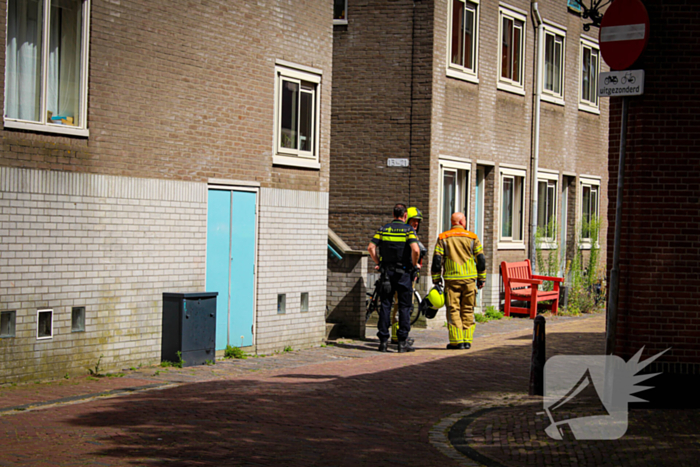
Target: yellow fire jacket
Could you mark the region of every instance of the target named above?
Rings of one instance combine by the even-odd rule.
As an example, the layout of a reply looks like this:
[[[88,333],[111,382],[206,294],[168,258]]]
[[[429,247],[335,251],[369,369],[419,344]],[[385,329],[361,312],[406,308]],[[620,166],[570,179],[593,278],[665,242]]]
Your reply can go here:
[[[441,273],[445,280],[478,279],[486,280],[486,270],[477,271],[476,258],[483,251],[483,247],[476,234],[466,230],[459,226],[454,226],[453,228],[440,234],[434,250],[434,255],[442,257],[442,268],[431,270],[433,280],[436,281],[440,279]],[[433,264],[437,264],[434,259]]]

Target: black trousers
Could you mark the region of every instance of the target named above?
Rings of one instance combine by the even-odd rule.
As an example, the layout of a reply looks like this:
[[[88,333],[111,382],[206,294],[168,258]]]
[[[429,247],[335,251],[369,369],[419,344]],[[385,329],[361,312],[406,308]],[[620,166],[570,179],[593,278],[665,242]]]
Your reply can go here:
[[[399,269],[395,270],[390,270],[387,272],[391,288],[390,292],[383,290],[380,295],[381,301],[381,306],[379,311],[378,330],[377,335],[381,341],[385,341],[389,339],[390,335],[390,316],[394,294],[398,294],[398,306],[399,328],[397,335],[398,341],[404,341],[408,337],[410,330],[410,314],[412,306],[413,293],[412,288],[411,274],[404,270]]]

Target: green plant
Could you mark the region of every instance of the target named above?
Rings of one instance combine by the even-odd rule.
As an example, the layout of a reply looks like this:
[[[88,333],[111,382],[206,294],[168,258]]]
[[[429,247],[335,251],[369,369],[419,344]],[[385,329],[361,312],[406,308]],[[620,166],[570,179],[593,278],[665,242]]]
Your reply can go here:
[[[177,354],[178,361],[176,362],[164,361],[161,362],[160,366],[166,368],[168,367],[183,368],[185,362],[182,358],[182,354],[181,351],[177,351],[176,356]]]
[[[68,373],[65,373],[64,378],[64,379],[68,380],[70,378]]]
[[[489,320],[499,320],[503,318],[504,314],[495,307],[490,305],[489,307],[488,305],[484,314]]]
[[[104,357],[101,354],[94,368],[94,371],[92,368],[88,368],[87,370],[90,376],[99,377],[103,376],[101,373],[101,367],[100,369],[101,359]]]
[[[535,248],[536,250],[534,270],[540,275],[559,277],[562,266],[559,250],[558,243],[552,244],[551,239],[555,238],[555,232],[558,230],[556,224],[552,218],[546,227],[538,227],[535,236]],[[545,281],[542,285],[542,291],[552,291],[554,286],[552,281]],[[545,250],[542,248],[546,243],[549,247]]]
[[[605,286],[604,279],[605,267],[599,264],[600,248],[598,241],[600,229],[600,218],[595,218],[580,229],[589,236],[586,240],[590,239],[590,247],[587,265],[583,256],[583,251],[579,248],[573,259],[567,266],[567,274],[568,298],[565,313],[571,315],[576,316],[583,313],[590,313],[598,311],[604,308]]]
[[[205,363],[205,364],[209,366],[214,365],[214,362],[210,360],[206,360]]]
[[[224,354],[224,358],[229,359],[233,358],[238,359],[246,359],[248,355],[238,347],[227,345]]]
[[[289,352],[293,351],[292,347],[290,346],[285,346],[283,350],[285,352]]]
[[[160,374],[160,370],[159,372],[158,370],[154,372],[153,376],[158,376]]]

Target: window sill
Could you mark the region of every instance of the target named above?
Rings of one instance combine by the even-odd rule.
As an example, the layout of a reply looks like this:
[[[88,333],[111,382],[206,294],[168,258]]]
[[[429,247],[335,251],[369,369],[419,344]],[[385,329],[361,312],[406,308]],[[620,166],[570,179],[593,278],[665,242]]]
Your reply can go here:
[[[500,242],[499,242],[497,246],[498,251],[499,250],[525,250],[525,244],[523,243]]]
[[[80,129],[80,128],[61,125],[48,125],[4,119],[4,129],[16,129],[36,132],[57,134],[61,135],[87,137],[89,136],[89,129]]]
[[[497,89],[503,91],[524,96],[525,94],[524,88],[520,86],[516,86],[508,83],[499,81],[497,84]]]
[[[320,168],[320,164],[317,160],[313,159],[306,159],[297,157],[280,155],[274,155],[273,158],[273,165],[287,166],[294,167],[314,169],[319,170]]]
[[[582,240],[580,244],[579,242],[578,248],[581,250],[588,250],[592,249],[592,245],[590,241],[588,241]],[[596,242],[595,246],[596,250],[600,248],[600,244]]]
[[[541,93],[541,100],[549,103],[561,106],[565,106],[565,102],[563,98],[543,93],[542,95]]]
[[[549,250],[556,249],[558,248],[558,244],[554,241],[551,241],[547,242],[542,242],[537,244],[537,248],[545,250]]]
[[[598,107],[591,106],[584,103],[579,103],[579,105],[578,110],[598,115],[600,115],[600,111]]]
[[[460,80],[476,84],[479,84],[479,80],[476,74],[466,72],[456,69],[448,67],[446,71],[446,76]]]
[[[346,26],[348,25],[348,21],[345,19],[334,19],[333,22],[333,26]]]

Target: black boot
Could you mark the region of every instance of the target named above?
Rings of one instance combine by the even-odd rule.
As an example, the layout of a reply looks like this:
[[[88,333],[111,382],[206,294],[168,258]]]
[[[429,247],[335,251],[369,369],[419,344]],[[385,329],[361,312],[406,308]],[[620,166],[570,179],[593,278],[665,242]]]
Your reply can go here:
[[[408,341],[399,341],[398,346],[398,353],[412,352],[416,351],[415,350]]]
[[[446,349],[455,350],[462,350],[466,348],[464,343],[459,343],[461,344],[448,344],[446,347]]]
[[[471,347],[471,343],[465,343],[464,345],[464,349],[470,349]]]
[[[378,349],[379,352],[388,352],[388,341],[380,341],[380,343]]]

